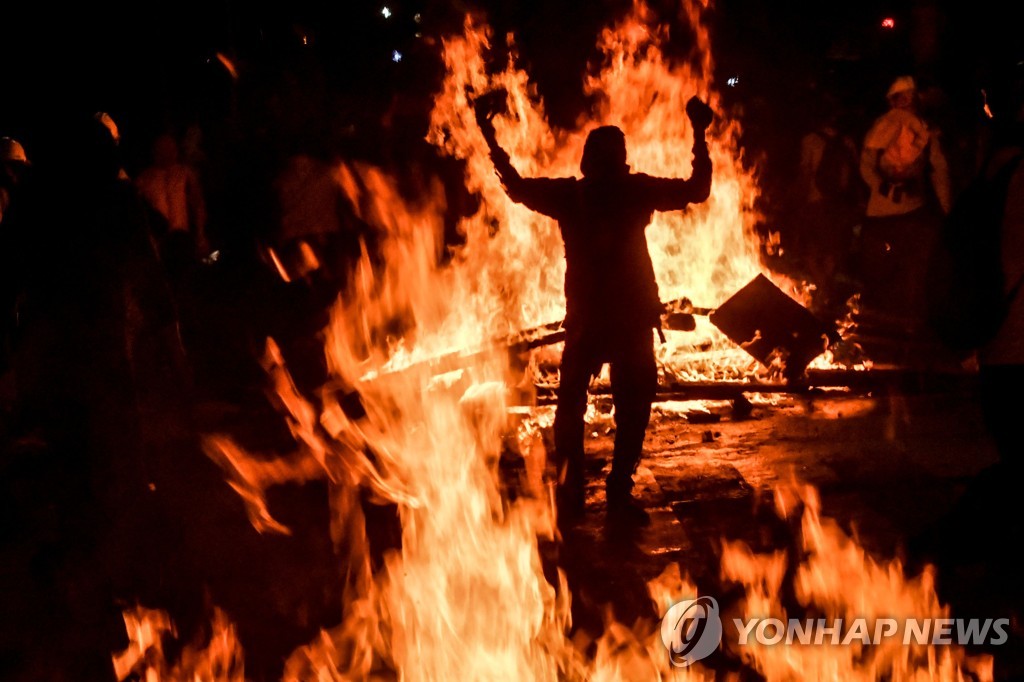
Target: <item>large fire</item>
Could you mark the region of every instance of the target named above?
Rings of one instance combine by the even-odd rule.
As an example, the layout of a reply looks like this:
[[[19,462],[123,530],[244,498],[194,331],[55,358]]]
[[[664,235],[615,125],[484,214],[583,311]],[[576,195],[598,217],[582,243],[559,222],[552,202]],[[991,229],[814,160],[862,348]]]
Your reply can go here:
[[[713,679],[710,670],[671,668],[655,629],[633,630],[611,621],[594,654],[586,658],[570,638],[569,592],[562,577],[553,586],[543,572],[537,538],[557,538],[548,488],[541,483],[543,447],[530,417],[519,423],[518,447],[533,465],[531,493],[510,501],[499,490],[497,464],[511,428],[510,389],[524,380],[509,370],[506,350],[491,343],[494,338],[564,316],[562,250],[556,224],[509,201],[497,181],[472,111],[471,98],[502,87],[508,94],[509,114],[496,117],[497,138],[524,176],[575,175],[586,133],[595,126],[614,123],[625,131],[633,170],[664,176],[688,177],[692,136],[683,105],[695,93],[717,108],[708,38],[696,1],[688,0],[682,8],[698,39],[690,63],[671,63],[660,51],[667,30],[654,25],[643,3],[600,37],[604,66],[583,85],[599,104],[572,130],[552,130],[528,78],[513,62],[495,74],[485,67],[490,31],[467,18],[464,33],[443,44],[447,75],[433,111],[430,141],[467,162],[466,185],[483,199],[478,213],[462,223],[467,243],[444,268],[438,267],[443,199],[439,190],[415,204],[402,200],[392,180],[378,169],[353,164],[340,167],[337,179],[361,216],[384,234],[378,259],[363,258],[333,312],[325,346],[332,379],[314,398],[300,395],[272,341],[268,343],[266,367],[298,446],[284,457],[254,456],[224,437],[210,437],[205,446],[242,498],[254,526],[262,532],[288,532],[267,506],[266,488],[283,482],[327,478],[333,514],[332,538],[347,569],[342,624],[291,654],[284,673],[287,680],[371,679],[392,670],[401,680],[598,680]],[[647,233],[663,300],[687,296],[699,305],[714,306],[762,270],[753,229],[756,179],[741,164],[737,122],[720,118],[709,139],[714,169],[713,195],[688,213],[657,214]],[[211,644],[171,665],[163,660],[160,641],[174,630],[164,613],[139,609],[125,614],[132,646],[114,658],[119,680],[135,674],[144,679],[240,679],[241,650],[228,621],[218,616]],[[751,364],[704,325],[684,343],[662,349],[677,374],[740,378]],[[376,501],[398,505],[402,544],[378,567],[372,566],[362,508],[365,490]],[[848,679],[851,661],[771,661],[755,652],[751,665],[770,679]],[[956,680],[962,655],[889,660],[857,678],[905,679],[918,672]],[[722,561],[726,576],[748,585],[748,608],[757,608],[768,579],[758,577],[765,561],[730,545]],[[818,599],[813,576],[828,569],[829,553],[849,553],[852,543],[829,546],[815,514],[803,531],[816,550],[801,574],[808,599]],[[663,577],[651,589],[659,609],[698,590],[678,574]],[[868,584],[886,578],[864,561],[852,571]],[[920,586],[890,583],[896,596],[912,597]],[[910,609],[941,610],[933,593]],[[842,599],[844,585],[832,585],[831,599]],[[473,349],[472,356],[452,357],[459,349]]]
[[[464,35],[445,43],[444,59],[449,71],[433,112],[430,141],[467,162],[467,188],[483,197],[481,212],[463,224],[468,238],[458,264],[470,278],[472,294],[455,304],[477,328],[502,333],[560,319],[565,313],[561,288],[565,262],[556,223],[510,201],[497,181],[469,99],[499,88],[508,92],[508,114],[495,117],[497,138],[523,176],[576,176],[587,133],[600,125],[618,125],[626,134],[629,164],[636,171],[664,177],[689,177],[693,133],[683,109],[688,98],[697,93],[717,109],[720,101],[711,83],[712,63],[707,33],[699,23],[699,5],[684,2],[684,15],[696,29],[695,59],[675,64],[664,58],[660,48],[668,29],[654,25],[646,5],[638,3],[631,14],[598,38],[604,57],[603,68],[585,80],[584,91],[598,101],[593,111],[580,119],[575,130],[554,130],[547,124],[543,108],[526,74],[511,61],[501,73],[489,74],[484,63],[490,32],[467,19]],[[710,199],[686,212],[657,213],[646,233],[663,301],[687,297],[698,305],[715,306],[761,272],[760,245],[753,232],[758,189],[752,173],[741,164],[738,122],[721,119],[708,138],[715,175]],[[659,353],[675,374],[736,379],[749,371],[752,363],[702,319],[697,333],[673,339]]]

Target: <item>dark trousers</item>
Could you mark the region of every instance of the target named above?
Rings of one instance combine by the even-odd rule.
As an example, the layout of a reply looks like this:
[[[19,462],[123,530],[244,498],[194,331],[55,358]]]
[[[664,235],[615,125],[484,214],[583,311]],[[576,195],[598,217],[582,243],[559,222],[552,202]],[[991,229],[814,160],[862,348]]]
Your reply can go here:
[[[979,377],[981,405],[986,424],[999,452],[1000,468],[1015,479],[1008,482],[1014,487],[1019,485],[1024,467],[1024,432],[1021,427],[1020,416],[1022,401],[1019,395],[1020,387],[1024,381],[1024,365],[1014,364],[982,365]]]
[[[939,520],[933,532],[941,553],[946,556],[939,561],[984,563],[989,577],[1006,570],[1010,587],[1001,587],[1001,599],[1024,600],[1020,587],[1017,549],[1024,540],[1024,519],[1020,497],[1021,484],[1024,480],[1024,439],[1020,426],[1020,383],[1024,376],[1024,365],[982,365],[980,376],[980,402],[986,424],[999,452],[999,462],[983,470],[969,482],[965,491],[950,511]]]
[[[998,462],[982,471],[970,483],[954,510],[956,530],[952,535],[967,534],[978,536],[973,540],[985,538],[990,530],[993,537],[998,535],[1019,537],[1024,530],[1024,521],[1021,517],[1020,488],[1024,478],[1024,438],[1020,426],[1020,407],[1019,388],[1024,377],[1024,365],[982,365],[979,376],[980,404],[987,428],[997,448],[999,456]]]
[[[862,302],[871,309],[893,315],[919,318],[925,315],[925,283],[928,263],[938,235],[941,218],[926,206],[904,215],[864,218],[858,262],[859,275],[863,282]]]
[[[565,489],[581,495],[583,488],[584,437],[588,387],[592,376],[599,371],[604,362],[609,362],[616,428],[612,471],[607,480],[609,496],[628,496],[633,486],[632,476],[639,461],[657,384],[657,369],[654,355],[652,327],[613,331],[573,328],[568,330],[562,358],[554,431],[556,458],[561,486]]]

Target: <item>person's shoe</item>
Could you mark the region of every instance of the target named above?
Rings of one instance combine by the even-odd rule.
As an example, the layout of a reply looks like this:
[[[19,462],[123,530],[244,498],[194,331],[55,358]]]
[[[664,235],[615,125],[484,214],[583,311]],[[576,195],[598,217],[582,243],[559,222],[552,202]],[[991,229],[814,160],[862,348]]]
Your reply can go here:
[[[608,516],[609,522],[636,527],[645,527],[650,525],[650,516],[643,506],[630,495],[608,495]]]

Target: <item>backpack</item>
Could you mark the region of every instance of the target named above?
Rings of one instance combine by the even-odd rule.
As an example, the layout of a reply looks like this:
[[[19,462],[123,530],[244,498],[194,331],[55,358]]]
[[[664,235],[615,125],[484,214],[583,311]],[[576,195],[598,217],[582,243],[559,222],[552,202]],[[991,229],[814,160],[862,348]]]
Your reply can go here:
[[[920,178],[925,166],[925,156],[924,152],[928,145],[930,137],[927,133],[927,129],[917,130],[907,123],[902,123],[887,145],[880,152],[878,162],[878,169],[884,179],[894,183]]]
[[[1024,154],[1017,154],[988,179],[983,172],[963,191],[943,223],[942,240],[933,255],[927,282],[930,295],[928,314],[930,325],[946,345],[956,351],[967,352],[979,349],[993,340],[1004,322],[1024,280],[1015,281],[1008,294],[1002,264],[1002,226],[1010,182]]]

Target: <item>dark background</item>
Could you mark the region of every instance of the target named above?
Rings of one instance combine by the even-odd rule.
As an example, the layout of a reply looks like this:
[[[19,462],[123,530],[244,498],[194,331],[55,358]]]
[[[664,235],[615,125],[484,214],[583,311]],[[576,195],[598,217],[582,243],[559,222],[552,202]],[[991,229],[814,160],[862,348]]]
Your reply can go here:
[[[68,7],[47,2],[9,3],[0,22],[0,81],[0,131],[23,140],[30,149],[42,142],[47,122],[80,111],[107,110],[121,126],[128,154],[139,155],[157,129],[222,119],[230,106],[231,79],[214,56],[219,51],[232,59],[242,75],[238,88],[247,106],[283,97],[280,109],[304,107],[305,118],[318,118],[319,131],[378,120],[395,93],[416,97],[428,109],[430,93],[440,77],[438,37],[459,29],[465,11],[483,12],[499,37],[513,29],[523,59],[558,123],[568,123],[582,105],[578,85],[600,28],[628,9],[629,2],[568,0],[473,3],[426,0],[347,3],[303,0],[284,2],[115,2]],[[826,83],[871,110],[881,108],[884,90],[892,76],[907,71],[941,86],[949,99],[959,103],[976,91],[987,65],[1016,47],[1010,2],[781,2],[769,0],[722,0],[709,9],[720,85],[728,75],[741,76],[736,96],[746,100],[765,98],[783,119],[799,115],[801,102],[812,83]],[[675,3],[659,1],[652,6],[674,26],[673,43],[686,42],[686,32],[673,17]],[[268,112],[264,124],[289,129],[280,112]],[[882,30],[881,19],[893,17],[895,29]],[[321,106],[304,106],[314,90]],[[404,54],[401,63],[391,61],[394,49]],[[385,4],[393,14],[387,20],[380,12]]]

